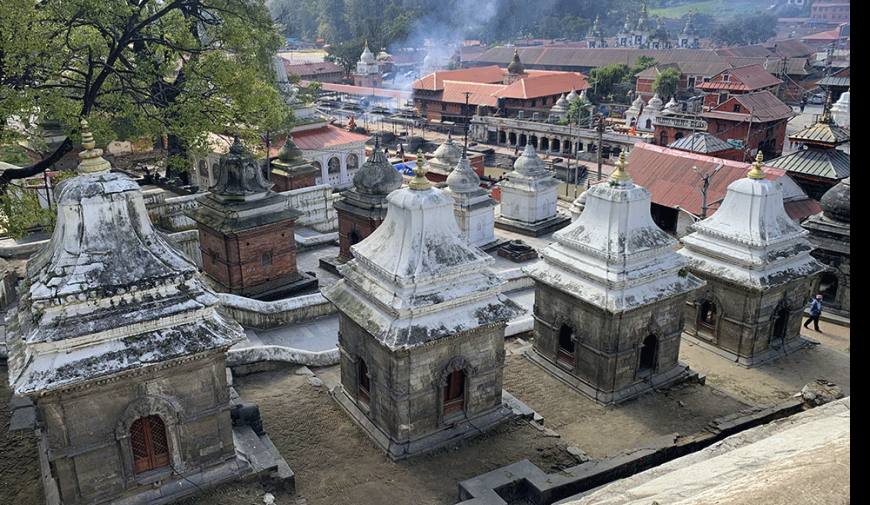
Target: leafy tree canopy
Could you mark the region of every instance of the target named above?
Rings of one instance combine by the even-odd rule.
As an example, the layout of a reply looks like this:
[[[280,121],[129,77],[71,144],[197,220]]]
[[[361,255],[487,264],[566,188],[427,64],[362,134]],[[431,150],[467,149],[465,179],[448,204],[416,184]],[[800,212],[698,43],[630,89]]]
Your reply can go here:
[[[664,99],[668,99],[670,97],[675,95],[678,88],[678,85],[681,75],[680,71],[672,67],[668,67],[661,71],[656,77],[653,83],[653,90],[657,93]]]
[[[766,41],[777,34],[775,28],[777,20],[777,16],[767,13],[758,12],[748,15],[734,18],[722,24],[712,32],[712,39],[718,43],[732,46],[737,45],[747,45],[761,43]]]
[[[0,3],[0,118],[19,118],[27,128],[35,118],[58,120],[67,133],[76,134],[80,117],[88,117],[99,143],[122,137],[167,135],[179,168],[186,164],[185,151],[205,149],[206,134],[211,131],[237,134],[249,140],[258,139],[260,131],[285,127],[293,119],[276,84],[270,59],[281,43],[263,0],[5,0]],[[0,178],[0,183],[40,173],[72,148],[72,139],[68,139],[58,150],[40,162],[19,170],[7,170]]]

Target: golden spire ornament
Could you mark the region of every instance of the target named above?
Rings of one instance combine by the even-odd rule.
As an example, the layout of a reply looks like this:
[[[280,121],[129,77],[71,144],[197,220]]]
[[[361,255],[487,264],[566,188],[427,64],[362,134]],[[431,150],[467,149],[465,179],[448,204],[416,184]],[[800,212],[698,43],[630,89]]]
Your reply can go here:
[[[82,147],[85,149],[79,153],[80,162],[78,166],[78,172],[83,174],[109,171],[111,167],[110,163],[102,157],[103,151],[95,147],[95,141],[86,119],[82,119],[80,123],[81,127]]]
[[[614,172],[610,175],[610,181],[620,182],[629,181],[631,178],[625,170],[626,162],[625,151],[621,149],[618,160],[616,164],[616,168]]]
[[[763,154],[759,149],[755,161],[752,165],[751,170],[747,173],[747,177],[751,179],[757,179],[755,180],[765,179],[765,175],[762,169]]]
[[[423,155],[422,149],[418,149],[415,169],[414,170],[414,176],[409,183],[409,188],[413,190],[427,190],[431,188],[431,185],[429,181],[425,176],[426,172],[425,163],[425,159]]]

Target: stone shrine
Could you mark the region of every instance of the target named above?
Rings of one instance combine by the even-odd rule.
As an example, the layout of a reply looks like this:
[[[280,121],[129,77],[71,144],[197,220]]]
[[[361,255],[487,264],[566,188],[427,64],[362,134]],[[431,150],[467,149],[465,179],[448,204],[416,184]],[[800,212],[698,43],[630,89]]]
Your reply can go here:
[[[316,185],[316,179],[321,171],[303,158],[303,153],[293,141],[289,134],[286,141],[279,151],[276,158],[270,161],[270,169],[271,180],[274,185],[272,189],[277,192],[283,192],[312,186]]]
[[[505,175],[505,180],[497,184],[501,191],[500,213],[495,220],[495,226],[503,229],[530,236],[538,236],[563,227],[570,223],[570,218],[557,212],[557,192],[559,184],[537,154],[531,143],[527,143],[522,154],[515,162],[513,171]]]
[[[850,128],[850,90],[842,93],[837,101],[833,105],[830,110],[831,112],[832,119],[836,125],[845,128]]]
[[[215,185],[210,188],[210,192],[197,200],[200,205],[189,215],[198,225],[203,271],[219,290],[239,295],[263,299],[272,299],[317,286],[317,279],[310,275],[298,272],[296,262],[296,246],[294,232],[294,222],[302,214],[290,207],[288,196],[271,191],[272,184],[264,177],[255,160],[236,137],[227,155],[221,158]]]
[[[820,202],[823,212],[812,216],[801,224],[809,233],[808,239],[817,248],[810,253],[828,268],[821,273],[818,292],[823,295],[823,312],[830,312],[846,317],[850,317],[850,288],[851,282],[850,265],[850,176],[826,192]]]
[[[505,356],[504,343],[506,322],[525,311],[498,292],[504,282],[487,267],[493,258],[464,242],[454,216],[454,200],[443,191],[430,186],[423,163],[417,163],[410,185],[387,195],[389,209],[384,222],[368,238],[351,247],[354,259],[338,267],[344,278],[322,292],[339,309],[339,339],[342,382],[331,393],[358,425],[393,459],[405,458],[478,434],[513,416],[512,410],[503,403],[502,379]]]
[[[245,338],[240,325],[218,313],[219,298],[200,281],[196,267],[151,227],[140,186],[123,173],[111,173],[83,120],[79,175],[63,182],[58,189],[58,214],[52,240],[29,260],[17,310],[9,317],[9,383],[15,395],[26,396],[35,403],[37,444],[46,504],[159,504],[171,502],[211,486],[268,469],[292,487],[293,474],[260,427],[233,424],[238,400],[232,399],[226,371],[226,349]]]
[[[447,192],[454,200],[454,213],[462,235],[469,245],[476,246],[486,250],[499,245],[494,233],[494,208],[496,203],[490,196],[487,190],[480,187],[480,179],[472,168],[464,151],[456,166],[447,178],[448,187]]]
[[[625,171],[625,156],[623,152],[608,182],[595,185],[587,190],[585,208],[573,224],[554,234],[555,242],[541,252],[542,260],[524,270],[535,280],[534,329],[534,350],[526,355],[556,377],[602,404],[619,403],[651,389],[665,386],[690,377],[692,371],[678,361],[684,308],[688,295],[705,283],[685,270],[686,261],[672,250],[677,241],[655,225],[650,214],[651,196],[647,190],[634,184]]]
[[[434,173],[442,176],[441,180],[447,177],[456,166],[463,154],[463,149],[459,146],[455,144],[452,138],[452,134],[448,132],[448,139],[435,150],[431,159],[429,159],[427,165],[427,173]]]
[[[707,286],[696,293],[685,307],[686,333],[702,346],[741,364],[751,366],[779,356],[806,345],[800,334],[803,311],[813,293],[822,266],[810,254],[812,247],[805,237],[808,233],[790,218],[784,209],[781,185],[765,178],[762,168],[762,156],[760,152],[747,176],[730,184],[722,204],[714,215],[693,225],[694,232],[682,238],[684,247],[678,253],[687,259],[692,273],[706,280]]]
[[[400,172],[389,162],[379,144],[379,137],[376,137],[376,142],[371,155],[353,178],[353,188],[342,193],[342,199],[334,203],[338,216],[339,226],[339,256],[335,258],[324,258],[320,260],[320,266],[338,275],[337,265],[352,259],[351,247],[372,234],[383,223],[387,210],[386,196],[402,186],[403,178]]]

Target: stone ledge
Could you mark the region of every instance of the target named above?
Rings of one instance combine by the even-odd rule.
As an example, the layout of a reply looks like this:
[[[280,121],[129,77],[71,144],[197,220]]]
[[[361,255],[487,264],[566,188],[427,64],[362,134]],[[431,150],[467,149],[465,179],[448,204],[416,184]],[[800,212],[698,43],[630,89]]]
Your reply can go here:
[[[718,355],[723,357],[744,367],[750,368],[764,364],[801,349],[815,345],[819,343],[801,337],[797,337],[791,340],[782,348],[772,348],[751,357],[740,356],[736,353],[719,347],[711,343],[688,334],[684,332],[681,336],[685,341]]]
[[[571,217],[559,214],[549,219],[536,223],[531,224],[505,218],[499,216],[495,218],[495,227],[528,236],[538,237],[565,227],[571,224]]]
[[[283,362],[311,366],[327,366],[338,364],[340,360],[340,353],[337,348],[324,351],[311,351],[276,345],[261,345],[229,350],[227,356],[227,363],[231,368],[263,362]]]

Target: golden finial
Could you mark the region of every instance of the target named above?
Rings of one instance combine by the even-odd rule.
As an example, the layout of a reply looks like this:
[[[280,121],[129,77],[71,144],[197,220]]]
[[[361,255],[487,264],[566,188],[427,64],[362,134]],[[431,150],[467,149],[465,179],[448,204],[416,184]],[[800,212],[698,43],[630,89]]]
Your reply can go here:
[[[91,173],[107,171],[111,169],[110,163],[102,157],[103,151],[95,147],[95,141],[86,119],[82,119],[80,123],[81,127],[82,147],[85,149],[79,153],[80,162],[78,166],[79,173]]]
[[[409,188],[413,190],[426,190],[431,188],[431,185],[429,181],[425,176],[426,172],[425,163],[425,159],[423,155],[422,149],[419,149],[417,153],[416,165],[414,171],[414,175],[409,184]]]
[[[624,150],[621,150],[618,160],[616,164],[616,168],[614,172],[610,175],[610,180],[617,182],[629,181],[631,178],[625,170],[626,163],[625,152]]]
[[[747,173],[747,177],[751,179],[765,179],[765,175],[762,169],[763,154],[759,149],[755,161],[752,165],[751,170]]]

